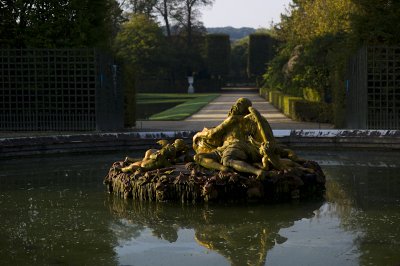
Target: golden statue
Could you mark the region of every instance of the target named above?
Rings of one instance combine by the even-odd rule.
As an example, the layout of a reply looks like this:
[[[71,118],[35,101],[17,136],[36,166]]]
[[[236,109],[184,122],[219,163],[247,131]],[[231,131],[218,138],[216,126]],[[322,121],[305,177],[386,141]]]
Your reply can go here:
[[[206,168],[222,171],[233,171],[248,173],[256,175],[260,179],[264,179],[267,171],[272,169],[281,170],[287,170],[297,167],[301,167],[296,161],[300,161],[293,152],[287,149],[282,149],[275,141],[272,130],[268,122],[252,105],[251,100],[244,98],[239,98],[232,107],[227,118],[221,124],[214,128],[209,129],[205,128],[194,136],[193,141],[193,148],[196,153],[194,158],[197,163]]]
[[[130,165],[121,169],[122,172],[133,172],[138,169],[141,169],[147,171],[166,167],[170,166],[179,162],[188,162],[188,152],[189,148],[186,144],[183,139],[177,139],[171,144],[166,140],[159,140],[157,143],[161,145],[161,149],[151,149],[147,150],[143,159],[139,161],[134,162],[134,160],[128,157],[124,160],[128,162],[132,162]]]

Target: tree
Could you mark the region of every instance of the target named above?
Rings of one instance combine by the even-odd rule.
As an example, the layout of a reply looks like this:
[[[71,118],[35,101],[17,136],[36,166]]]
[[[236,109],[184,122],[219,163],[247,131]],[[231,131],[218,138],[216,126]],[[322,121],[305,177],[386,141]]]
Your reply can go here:
[[[400,43],[400,30],[398,26],[394,26],[400,24],[400,1],[384,0],[351,0],[357,8],[357,12],[354,12],[350,17],[355,36],[358,43],[381,44],[396,44]]]
[[[60,2],[51,0],[33,0],[27,1],[19,0],[11,1],[1,1],[0,12],[2,19],[0,23],[0,46],[20,48],[29,47],[54,48],[57,47],[82,47],[84,46],[108,48],[113,34],[115,21],[120,13],[118,6],[115,0],[69,0]]]
[[[343,123],[344,93],[344,73],[347,59],[354,50],[354,32],[351,17],[357,12],[358,8],[352,0],[338,0],[334,1],[324,0],[294,0],[287,13],[281,16],[281,21],[276,27],[277,36],[282,42],[278,54],[271,62],[265,75],[265,85],[271,89],[280,89],[285,93],[298,96],[316,95],[315,99],[333,103],[335,125],[339,125]]]
[[[200,15],[199,8],[203,6],[212,5],[215,0],[184,0],[179,2],[179,4],[173,16],[182,26],[185,30],[187,39],[187,43],[188,47],[192,47],[193,35],[193,30],[196,26],[199,27],[197,19]]]
[[[154,7],[157,13],[161,16],[164,21],[164,24],[166,29],[167,37],[170,38],[171,36],[171,26],[170,19],[173,15],[177,7],[178,1],[176,0],[157,0],[157,2]]]
[[[154,9],[154,7],[158,1],[159,0],[129,0],[121,2],[123,3],[121,4],[128,10],[130,14],[141,14],[145,15],[149,17],[152,17]]]
[[[355,11],[355,7],[351,0],[338,0],[334,1],[326,0],[295,0],[293,4],[289,7],[288,14],[281,15],[281,22],[277,28],[278,37],[282,40],[298,44],[312,41],[315,38],[319,38],[326,34],[335,34],[338,32],[351,32],[351,27],[349,18]]]
[[[160,28],[155,21],[142,14],[131,15],[130,20],[123,24],[121,30],[116,37],[114,47],[117,55],[133,65],[135,69],[136,74],[154,73],[159,67],[163,57],[164,37]]]

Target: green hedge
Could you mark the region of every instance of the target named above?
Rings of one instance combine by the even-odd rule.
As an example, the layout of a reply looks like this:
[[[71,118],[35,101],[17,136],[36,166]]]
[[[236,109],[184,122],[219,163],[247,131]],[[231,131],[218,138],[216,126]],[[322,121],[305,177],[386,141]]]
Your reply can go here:
[[[313,122],[326,123],[333,123],[333,113],[332,106],[333,105],[319,102],[313,102],[305,100],[301,97],[286,95],[279,91],[272,91],[265,88],[260,88],[260,95],[281,111],[287,116],[293,119],[301,121]]]
[[[294,113],[295,108],[294,110],[295,103],[304,100],[300,97],[298,97],[292,96],[284,95],[283,100],[283,113],[287,116],[292,117],[292,113],[293,115]]]
[[[332,105],[324,103],[315,102],[311,102],[303,100],[301,101],[297,101],[293,103],[293,118],[297,120],[304,121],[312,122],[329,123],[333,123],[333,114]]]
[[[276,91],[271,91],[269,94],[270,99],[269,97],[271,103],[280,110],[287,116],[291,117],[292,113],[292,109],[293,102],[304,100],[300,97],[297,97],[283,94],[282,92]]]
[[[274,58],[275,54],[275,47],[277,40],[267,34],[261,33],[254,33],[249,35],[248,61],[247,67],[248,77],[255,77],[260,76],[264,74],[266,70],[266,65],[270,60]]]
[[[283,93],[279,91],[270,91],[269,94],[269,101],[276,107],[280,110],[282,110],[282,103],[281,99],[283,95]]]
[[[268,89],[264,87],[261,87],[259,90],[259,94],[260,96],[268,101],[269,101],[269,97],[268,93],[269,93]]]
[[[230,58],[230,50],[231,46],[230,42],[229,35],[225,34],[208,34],[206,37],[206,54],[208,70],[211,75],[222,76],[226,76],[229,74]]]

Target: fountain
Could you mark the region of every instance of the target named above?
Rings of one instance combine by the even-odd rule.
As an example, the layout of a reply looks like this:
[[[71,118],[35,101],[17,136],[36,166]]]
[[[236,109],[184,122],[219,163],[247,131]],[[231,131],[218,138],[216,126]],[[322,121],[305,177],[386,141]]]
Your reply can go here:
[[[325,177],[318,163],[300,158],[291,150],[279,144],[275,139],[268,121],[253,107],[251,101],[245,98],[239,98],[232,107],[226,119],[218,126],[210,129],[205,128],[193,137],[192,149],[180,138],[171,143],[165,140],[157,141],[161,148],[147,150],[142,160],[135,160],[128,157],[113,164],[104,180],[108,190],[124,198],[130,198],[141,201],[175,201],[190,202],[213,201],[283,201],[313,197],[322,195],[325,189]]]

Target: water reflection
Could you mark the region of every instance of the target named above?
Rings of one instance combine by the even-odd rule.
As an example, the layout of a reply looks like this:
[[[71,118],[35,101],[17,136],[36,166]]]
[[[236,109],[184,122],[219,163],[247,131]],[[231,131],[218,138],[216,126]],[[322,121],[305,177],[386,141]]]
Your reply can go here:
[[[136,265],[146,264],[144,260],[140,260],[137,250],[143,251],[143,243],[155,247],[158,243],[165,241],[162,248],[147,252],[157,261],[163,261],[162,251],[174,254],[181,246],[180,238],[192,239],[183,244],[194,243],[198,245],[186,252],[203,252],[202,259],[208,251],[214,255],[212,262],[221,263],[216,254],[222,255],[225,259],[222,263],[236,265],[320,265],[322,260],[327,265],[397,265],[400,261],[399,247],[400,229],[397,225],[400,223],[400,202],[399,155],[387,153],[382,154],[361,152],[337,153],[322,153],[310,154],[306,157],[321,161],[327,177],[326,201],[270,206],[257,205],[225,206],[191,206],[171,204],[139,203],[128,202],[115,198],[110,201],[110,208],[124,226],[134,227],[136,231],[124,235],[124,242],[118,236],[120,249],[116,249],[120,263],[129,265],[132,260],[127,254],[134,254]]]
[[[98,157],[80,155],[76,156],[38,157],[0,161],[0,264],[5,265],[117,265],[113,248],[116,244],[116,237],[108,228],[110,221],[114,218],[105,207],[105,202],[108,198],[101,180],[109,165],[110,156]]]
[[[400,188],[399,167],[383,166],[380,167],[362,167],[358,166],[344,167],[325,167],[328,177],[326,197],[328,201],[333,203],[330,212],[336,214],[340,219],[342,228],[350,232],[358,231],[358,236],[354,241],[360,252],[359,260],[361,265],[400,265],[400,255],[398,251],[400,247],[400,227],[397,225],[400,224]],[[396,161],[396,157],[390,159]],[[396,164],[393,161],[391,165]]]
[[[301,153],[303,157],[320,161],[327,176],[326,200],[322,202],[305,202],[289,204],[263,205],[197,205],[138,203],[123,200],[106,193],[102,181],[111,161],[123,158],[124,154],[89,156],[61,156],[49,158],[34,158],[0,161],[0,261],[2,265],[55,265],[231,265],[400,265],[400,181],[400,153],[324,151]]]
[[[274,245],[284,243],[287,239],[279,234],[280,229],[292,226],[296,220],[313,217],[315,211],[321,206],[323,202],[313,202],[297,204],[269,205],[233,205],[218,206],[214,205],[194,206],[160,203],[149,203],[131,202],[113,197],[110,201],[110,210],[120,218],[120,222],[129,230],[117,235],[125,240],[138,238],[142,230],[149,229],[154,237],[173,243],[178,240],[179,229],[193,229],[193,237],[198,244],[222,255],[233,265],[265,265],[267,253]],[[124,243],[129,245],[129,241]]]
[[[21,187],[16,190],[0,190],[0,260],[2,265],[10,265],[14,263],[18,265],[53,265],[57,264],[66,265],[116,265],[113,249],[117,238],[108,230],[109,220],[113,218],[104,207],[104,197],[106,193],[94,183],[83,184],[79,189],[65,183],[55,186],[37,187],[30,184],[27,188]]]

